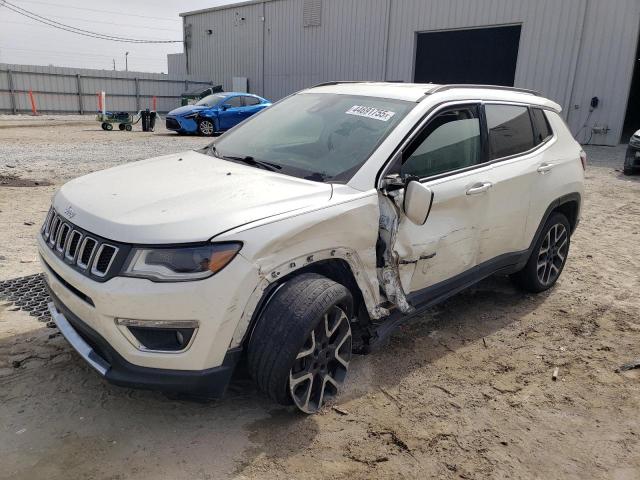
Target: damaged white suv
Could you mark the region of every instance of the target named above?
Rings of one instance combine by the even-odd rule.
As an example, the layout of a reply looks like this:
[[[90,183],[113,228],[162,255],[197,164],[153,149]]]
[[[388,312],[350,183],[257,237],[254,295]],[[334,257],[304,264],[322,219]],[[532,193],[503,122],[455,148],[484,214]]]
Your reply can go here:
[[[238,362],[243,359],[261,389],[279,404],[292,404],[310,414],[337,393],[346,376],[352,353],[366,352],[397,323],[494,273],[507,274],[528,291],[540,292],[554,285],[566,262],[571,236],[579,220],[585,162],[584,154],[561,119],[559,105],[530,91],[484,86],[365,83],[329,83],[294,94],[239,125],[202,150],[168,155],[91,174],[66,183],[57,193],[39,237],[39,252],[52,299],[51,313],[62,334],[99,373],[114,384],[214,397],[222,395]]]

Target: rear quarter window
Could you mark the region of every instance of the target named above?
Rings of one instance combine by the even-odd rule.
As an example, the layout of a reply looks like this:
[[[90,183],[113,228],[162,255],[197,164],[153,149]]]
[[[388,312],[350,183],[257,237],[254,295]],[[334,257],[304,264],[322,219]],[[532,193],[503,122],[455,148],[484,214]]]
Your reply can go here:
[[[493,160],[519,154],[528,151],[534,147],[534,134],[528,108],[527,107],[511,105],[489,105],[485,106],[488,133],[490,149],[490,158]]]
[[[540,144],[552,136],[553,136],[553,132],[551,128],[545,113],[542,109],[538,108],[532,108],[532,116],[535,128],[535,141],[536,145]]]

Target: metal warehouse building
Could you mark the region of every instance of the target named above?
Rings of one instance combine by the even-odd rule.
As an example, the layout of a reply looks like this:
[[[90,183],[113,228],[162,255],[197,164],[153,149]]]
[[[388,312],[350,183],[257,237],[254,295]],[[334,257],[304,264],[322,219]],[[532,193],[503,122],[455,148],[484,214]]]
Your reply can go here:
[[[640,0],[260,0],[183,13],[185,53],[169,56],[169,73],[193,75],[212,79],[231,91],[234,77],[246,77],[248,91],[276,100],[296,91],[322,82],[336,80],[379,80],[409,82],[504,84],[534,89],[561,104],[572,131],[581,142],[615,145],[633,129],[640,128],[640,68],[636,69],[640,18]]]

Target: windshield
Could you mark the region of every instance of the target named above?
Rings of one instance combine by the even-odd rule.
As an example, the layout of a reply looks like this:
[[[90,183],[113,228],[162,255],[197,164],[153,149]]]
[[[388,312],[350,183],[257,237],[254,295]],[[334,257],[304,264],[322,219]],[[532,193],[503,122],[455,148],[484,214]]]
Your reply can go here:
[[[238,128],[230,131],[217,140],[207,151],[211,155],[241,159],[267,163],[277,168],[279,172],[311,180],[343,183],[349,180],[377,147],[416,104],[411,102],[373,97],[334,94],[302,93],[288,98],[252,117]]]
[[[226,95],[222,94],[213,94],[205,97],[198,101],[195,105],[200,106],[204,106],[211,107],[217,105],[220,101],[226,97]]]

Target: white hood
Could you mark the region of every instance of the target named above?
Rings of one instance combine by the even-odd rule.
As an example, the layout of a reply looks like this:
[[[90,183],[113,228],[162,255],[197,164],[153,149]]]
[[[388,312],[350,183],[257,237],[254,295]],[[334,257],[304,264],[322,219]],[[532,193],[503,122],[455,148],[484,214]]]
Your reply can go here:
[[[160,244],[205,241],[218,234],[241,225],[275,215],[325,203],[330,199],[332,190],[330,185],[297,178],[216,158],[192,151],[132,163],[90,174],[71,181],[64,185],[54,198],[54,207],[62,215],[67,210],[72,216],[69,221],[97,235],[116,241],[141,244]]]

